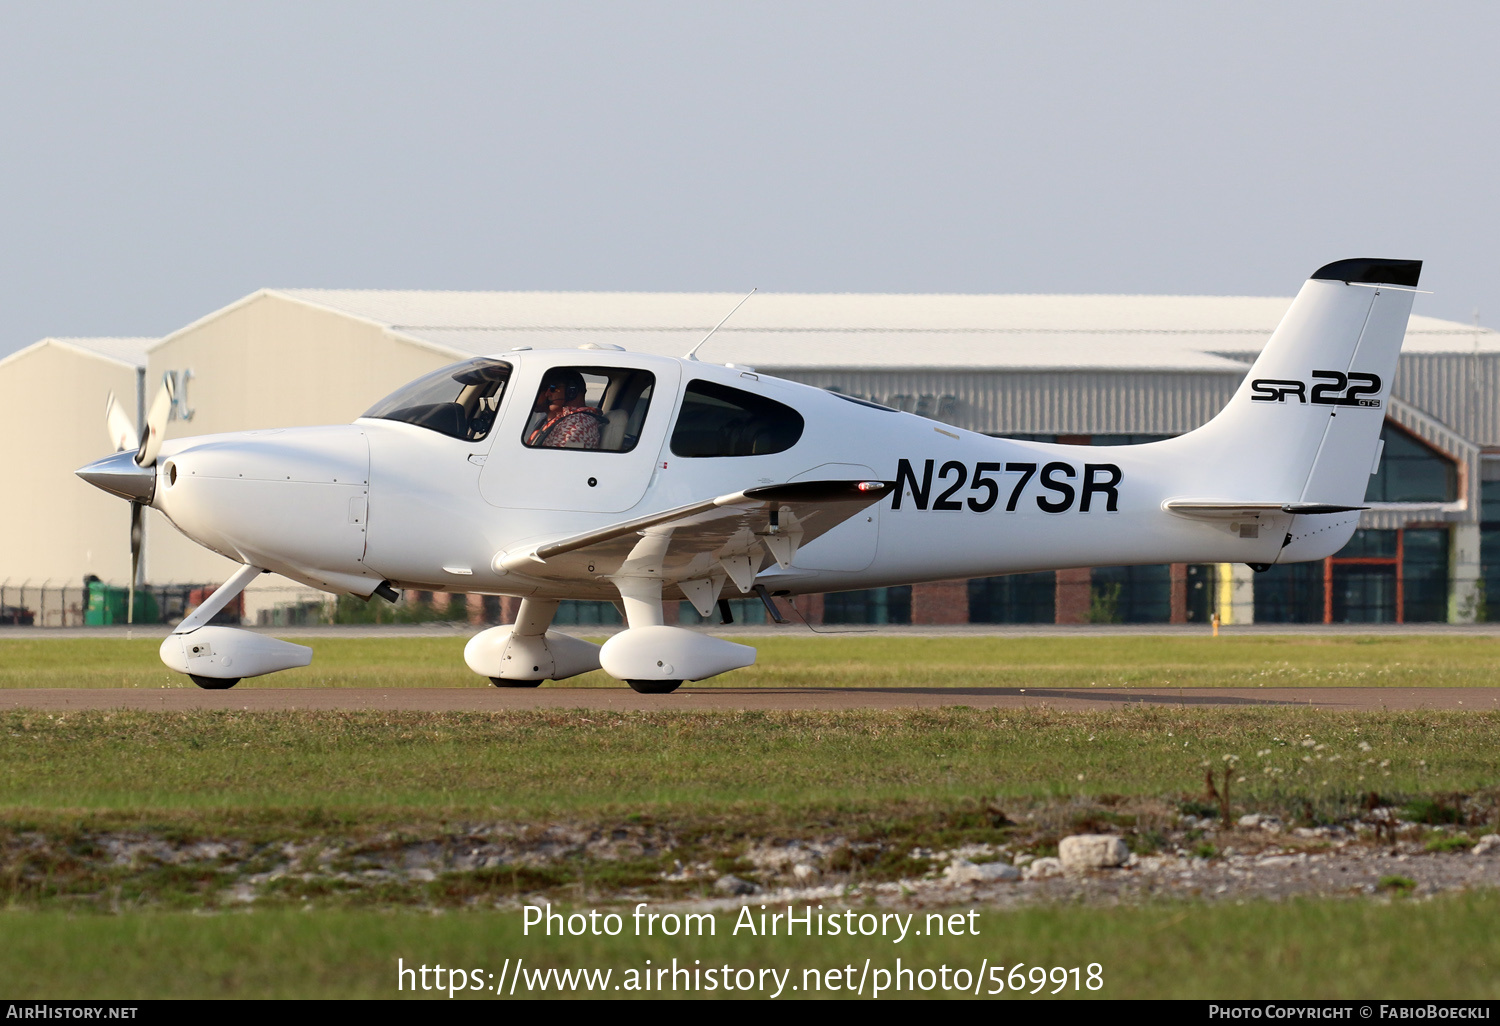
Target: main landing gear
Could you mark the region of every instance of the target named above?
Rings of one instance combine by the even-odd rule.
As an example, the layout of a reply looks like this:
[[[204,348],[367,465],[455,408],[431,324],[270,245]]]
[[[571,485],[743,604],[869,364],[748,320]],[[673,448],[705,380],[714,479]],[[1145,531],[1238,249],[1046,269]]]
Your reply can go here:
[[[536,687],[546,679],[560,680],[601,668],[640,694],[661,695],[674,693],[685,681],[702,679],[754,663],[755,649],[662,623],[662,583],[655,579],[624,578],[616,580],[628,626],[600,646],[548,630],[559,604],[556,600],[523,599],[515,624],[490,628],[471,638],[465,648],[465,661],[472,670],[486,677],[497,687]]]

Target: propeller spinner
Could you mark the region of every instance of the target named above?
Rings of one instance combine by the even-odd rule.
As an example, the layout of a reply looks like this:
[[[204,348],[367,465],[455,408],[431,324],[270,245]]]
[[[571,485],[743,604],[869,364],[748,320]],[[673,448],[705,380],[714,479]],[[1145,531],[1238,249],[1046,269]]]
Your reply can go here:
[[[164,429],[171,410],[174,395],[171,377],[164,377],[163,384],[154,398],[142,429],[139,433],[112,392],[107,397],[105,415],[106,425],[115,453],[75,471],[79,477],[105,491],[131,501],[130,534],[131,568],[126,622],[133,623],[135,585],[138,579],[143,539],[143,510],[153,500],[156,484],[155,463],[161,447]]]

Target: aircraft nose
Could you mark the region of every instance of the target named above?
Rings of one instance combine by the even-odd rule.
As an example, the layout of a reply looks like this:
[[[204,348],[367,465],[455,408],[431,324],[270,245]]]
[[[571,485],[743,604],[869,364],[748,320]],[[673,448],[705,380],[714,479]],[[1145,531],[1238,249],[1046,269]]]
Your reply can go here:
[[[127,450],[97,460],[75,471],[76,475],[100,489],[127,500],[150,504],[154,496],[157,478],[156,467],[141,467],[135,461],[136,452]]]

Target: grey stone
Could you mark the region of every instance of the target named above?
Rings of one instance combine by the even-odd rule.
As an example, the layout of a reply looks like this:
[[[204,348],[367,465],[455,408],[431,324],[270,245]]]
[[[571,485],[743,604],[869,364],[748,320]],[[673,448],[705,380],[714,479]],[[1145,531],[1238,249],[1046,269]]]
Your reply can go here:
[[[1270,832],[1280,832],[1283,828],[1283,821],[1275,815],[1251,813],[1240,817],[1236,824],[1243,829],[1259,829]]]
[[[1028,881],[1060,876],[1064,873],[1061,861],[1054,857],[1041,857],[1031,862],[1022,870],[1023,878]]]
[[[1014,866],[1003,862],[996,862],[976,864],[964,859],[957,859],[944,870],[944,878],[954,883],[981,883],[1001,881],[1014,881],[1022,878],[1022,871]]]
[[[721,893],[731,895],[748,895],[756,893],[759,888],[753,883],[727,873],[715,880],[714,889]]]
[[[1059,860],[1063,869],[1069,873],[1122,866],[1127,860],[1130,853],[1123,839],[1117,835],[1097,834],[1067,836],[1059,843]]]
[[[1488,834],[1481,837],[1471,850],[1472,854],[1482,856],[1500,853],[1500,835],[1494,834]]]

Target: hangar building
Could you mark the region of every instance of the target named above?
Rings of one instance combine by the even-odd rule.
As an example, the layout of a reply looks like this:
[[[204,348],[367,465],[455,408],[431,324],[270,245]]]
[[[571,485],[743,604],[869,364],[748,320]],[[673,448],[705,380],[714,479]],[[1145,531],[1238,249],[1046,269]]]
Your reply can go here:
[[[45,340],[0,362],[0,414],[9,437],[29,440],[21,480],[37,501],[0,508],[0,606],[17,606],[17,582],[76,582],[89,573],[123,584],[128,575],[127,517],[119,502],[72,478],[72,469],[105,452],[104,395],[130,393],[139,407],[169,374],[178,392],[167,437],[349,420],[407,380],[455,360],[519,347],[571,347],[599,341],[672,356],[687,352],[741,297],[732,294],[475,292],[263,289],[158,340]],[[974,431],[1087,444],[1142,442],[1188,431],[1207,421],[1227,401],[1290,303],[1288,298],[1163,296],[758,294],[698,354],[872,400]],[[1356,539],[1333,559],[1254,573],[1242,566],[1115,567],[895,588],[799,600],[801,613],[828,622],[1194,622],[1215,614],[1230,622],[1467,621],[1488,616],[1487,595],[1500,601],[1500,334],[1474,325],[1412,316],[1384,432],[1384,450]],[[214,583],[228,576],[231,564],[185,540],[153,512],[148,523],[144,576],[152,585]],[[246,595],[251,618],[273,623],[305,615],[315,594],[269,578]],[[614,610],[581,604],[563,615],[610,621]],[[475,615],[505,615],[500,603],[475,603]],[[70,416],[58,418],[53,395],[68,396]],[[72,622],[65,602],[45,622]]]

